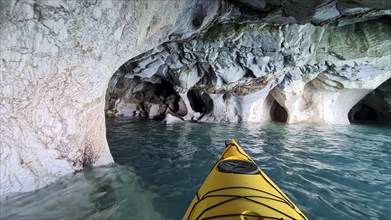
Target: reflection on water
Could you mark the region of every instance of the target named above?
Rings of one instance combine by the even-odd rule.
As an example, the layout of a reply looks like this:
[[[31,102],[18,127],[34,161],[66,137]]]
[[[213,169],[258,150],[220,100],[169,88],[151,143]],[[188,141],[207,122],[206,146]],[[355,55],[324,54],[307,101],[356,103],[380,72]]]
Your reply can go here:
[[[107,122],[107,135],[111,151],[117,164],[112,166],[89,169],[67,177],[57,183],[36,192],[19,194],[1,203],[1,218],[19,219],[23,218],[36,219],[164,219],[181,219],[196,191],[224,149],[224,140],[234,138],[276,184],[280,186],[310,219],[388,219],[391,214],[391,130],[389,125],[332,125],[326,126],[273,124],[251,124],[233,125],[193,124],[165,125],[158,122],[144,121],[137,121],[126,119],[114,119]]]

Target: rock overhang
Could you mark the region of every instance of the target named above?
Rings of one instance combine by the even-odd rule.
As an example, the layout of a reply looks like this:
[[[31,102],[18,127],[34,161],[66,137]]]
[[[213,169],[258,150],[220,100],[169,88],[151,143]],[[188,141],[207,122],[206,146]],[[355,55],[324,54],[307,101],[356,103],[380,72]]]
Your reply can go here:
[[[288,123],[348,124],[348,111],[369,92],[391,77],[389,59],[391,42],[387,33],[391,32],[390,26],[387,22],[389,11],[366,13],[366,18],[352,23],[350,18],[341,19],[327,25],[301,24],[278,24],[246,22],[240,24],[227,22],[214,24],[192,39],[178,42],[173,41],[164,43],[150,52],[128,61],[120,71],[116,72],[113,78],[124,76],[130,81],[135,77],[147,79],[163,79],[171,82],[178,93],[191,92],[195,89],[210,94],[233,94],[237,99],[236,104],[250,107],[250,113],[239,110],[232,112],[227,106],[227,100],[216,100],[221,106],[214,105],[219,110],[196,118],[190,111],[188,119],[198,118],[203,121],[214,122],[228,121],[233,122],[249,121],[254,122],[263,122],[273,119],[270,115],[271,104],[265,104],[266,96],[271,95],[289,114]],[[257,98],[242,98],[257,93],[262,95]],[[200,112],[191,105],[186,108],[191,108],[196,112]],[[226,112],[224,117],[221,112],[223,108]],[[323,95],[310,95],[316,92]],[[254,116],[261,113],[265,116]],[[260,112],[260,108],[268,109]],[[130,93],[133,88],[127,88]],[[330,98],[333,103],[327,103]],[[205,104],[199,108],[209,106]],[[262,90],[268,92],[258,93]]]

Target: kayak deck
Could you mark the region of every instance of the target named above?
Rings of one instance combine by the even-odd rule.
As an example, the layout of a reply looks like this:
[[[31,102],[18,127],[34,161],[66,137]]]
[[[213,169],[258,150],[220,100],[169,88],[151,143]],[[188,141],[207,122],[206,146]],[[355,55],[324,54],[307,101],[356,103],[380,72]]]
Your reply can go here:
[[[273,183],[244,151],[240,147],[233,139],[227,144],[227,148],[220,159],[213,168],[196,194],[183,219],[263,219],[307,219],[286,195]]]

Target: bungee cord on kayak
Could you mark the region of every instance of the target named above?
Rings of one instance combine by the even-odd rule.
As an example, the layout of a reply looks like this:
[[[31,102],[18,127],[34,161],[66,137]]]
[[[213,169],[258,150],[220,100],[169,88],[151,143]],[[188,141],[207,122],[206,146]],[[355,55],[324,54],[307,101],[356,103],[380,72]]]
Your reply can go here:
[[[245,199],[247,200],[258,204],[269,208],[275,210],[275,211],[287,216],[288,217],[291,219],[295,219],[294,217],[287,215],[279,210],[267,205],[268,204],[261,203],[250,198],[261,198],[268,199],[280,202],[287,203],[288,205],[287,201],[283,200],[280,200],[268,197],[262,196],[250,196],[230,195],[211,195],[209,196],[205,196],[200,200],[212,197],[230,197],[230,199],[225,200],[217,204],[206,209],[196,218],[194,219],[200,219],[200,216],[206,212],[216,207],[225,203],[233,201],[237,199]],[[276,219],[280,219],[282,218],[276,217],[267,217],[270,218]],[[237,213],[239,214],[229,214],[239,216],[243,214],[241,213]],[[239,188],[243,188],[241,187],[236,187]],[[265,218],[265,216],[261,217],[264,218]],[[196,206],[198,203],[195,204],[195,205]],[[191,210],[194,210],[194,206],[193,209]],[[259,217],[261,216],[256,216]],[[208,217],[211,218],[213,217]]]
[[[239,219],[268,219],[307,219],[305,216],[289,199],[266,175],[244,151],[240,147],[233,139],[228,143],[226,143],[226,149],[218,162],[216,163],[196,194],[183,219]]]

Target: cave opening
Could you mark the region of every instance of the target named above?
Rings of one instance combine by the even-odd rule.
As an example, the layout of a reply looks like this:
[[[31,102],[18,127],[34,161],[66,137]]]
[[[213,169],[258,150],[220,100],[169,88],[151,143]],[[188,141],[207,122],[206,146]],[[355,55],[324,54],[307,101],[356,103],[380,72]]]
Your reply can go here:
[[[107,117],[116,117],[120,116],[131,117],[147,118],[159,120],[163,118],[168,113],[172,113],[182,117],[187,114],[187,110],[183,100],[175,89],[173,84],[169,81],[159,77],[153,77],[147,80],[137,76],[127,77],[125,73],[119,69],[110,81],[106,96],[106,104],[105,111]]]
[[[391,122],[391,111],[390,107],[391,97],[391,78],[390,78],[377,87],[377,88],[368,94],[349,110],[348,116],[350,123],[387,123]]]
[[[366,104],[362,101],[361,101],[355,105],[349,112],[348,115],[350,123],[362,123],[374,121],[378,121],[379,116],[377,111]]]
[[[196,112],[200,113],[203,115],[201,117],[212,112],[214,107],[212,98],[209,95],[209,94],[196,89],[192,89],[187,92],[187,97],[190,103],[191,108]]]
[[[279,122],[281,122],[286,123],[288,119],[288,114],[285,108],[282,106],[274,99],[270,112],[270,114],[272,121]]]
[[[353,116],[353,120],[358,121],[362,120],[371,121],[375,121],[377,117],[376,111],[370,107],[364,104],[362,104],[361,110],[358,112]]]

